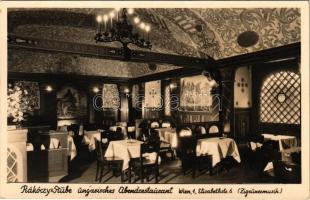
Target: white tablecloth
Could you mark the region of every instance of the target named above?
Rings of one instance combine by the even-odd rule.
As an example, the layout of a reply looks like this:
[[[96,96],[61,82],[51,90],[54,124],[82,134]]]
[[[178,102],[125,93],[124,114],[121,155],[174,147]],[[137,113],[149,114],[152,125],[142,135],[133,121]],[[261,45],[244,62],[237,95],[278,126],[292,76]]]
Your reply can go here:
[[[101,133],[98,131],[84,131],[84,135],[82,143],[88,145],[89,149],[89,151],[91,151],[95,150],[96,146],[95,148],[95,142],[96,140],[100,141],[101,139]]]
[[[123,165],[122,170],[124,170],[128,169],[129,165],[129,162],[131,158],[139,158],[140,156],[140,146],[143,142],[136,140],[131,140],[135,142],[129,142],[129,140],[120,140],[116,141],[112,141],[110,142],[105,154],[105,157],[118,157],[122,159],[123,159]]]
[[[236,161],[240,163],[241,159],[239,153],[238,148],[234,140],[230,138],[222,138],[216,137],[212,138],[198,139],[196,150],[197,156],[204,155],[212,155],[212,163],[213,167],[218,163],[224,158],[228,156],[232,156]]]
[[[176,149],[177,147],[177,134],[176,129],[172,128],[156,128],[158,129],[154,129],[157,130],[159,132],[160,140],[163,141],[167,142],[171,144],[171,148],[172,148]]]
[[[68,155],[70,155],[70,159],[72,160],[76,157],[77,153],[76,147],[74,142],[72,136],[69,135],[68,138]],[[61,148],[60,143],[60,141],[56,138],[50,138],[50,142],[49,149],[56,149]],[[34,149],[33,145],[31,143],[27,143],[26,150],[29,151],[33,151]],[[46,149],[44,145],[42,144],[41,146],[41,150],[45,150]]]
[[[74,141],[73,142],[73,137],[69,135],[68,138],[68,152],[69,150],[68,154],[70,155],[70,159],[72,160],[76,157],[77,153],[76,147]]]
[[[265,137],[264,138],[276,141],[280,142],[279,143],[279,150],[281,151],[288,148],[295,147],[297,146],[297,140],[295,136],[281,135],[265,134],[261,134]]]
[[[295,136],[282,135],[266,134],[261,134],[263,135],[265,139],[269,139],[274,141],[278,141],[279,143],[279,151],[284,151],[282,150],[290,148],[294,147],[297,147],[297,140]],[[273,164],[272,162],[268,162],[265,168],[264,167],[264,171],[268,171],[273,169]]]

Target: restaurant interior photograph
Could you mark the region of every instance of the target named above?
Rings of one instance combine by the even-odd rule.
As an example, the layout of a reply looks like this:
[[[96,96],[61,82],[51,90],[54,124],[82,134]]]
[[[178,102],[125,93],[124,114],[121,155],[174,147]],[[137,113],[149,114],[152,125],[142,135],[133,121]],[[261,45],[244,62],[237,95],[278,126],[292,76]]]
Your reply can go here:
[[[301,9],[292,7],[271,8],[7,8],[7,38],[8,48],[7,121],[8,125],[7,148],[7,182],[52,183],[96,183],[115,184],[119,183],[134,184],[150,183],[169,184],[202,184],[301,183],[301,75],[300,71],[301,47]]]

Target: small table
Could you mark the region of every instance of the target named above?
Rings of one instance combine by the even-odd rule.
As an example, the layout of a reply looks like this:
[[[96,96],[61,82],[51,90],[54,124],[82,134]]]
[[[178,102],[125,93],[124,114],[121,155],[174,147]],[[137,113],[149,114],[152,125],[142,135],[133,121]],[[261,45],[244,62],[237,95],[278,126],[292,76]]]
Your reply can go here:
[[[281,151],[285,149],[287,149],[291,147],[296,147],[297,145],[297,140],[295,136],[283,135],[266,134],[261,134],[263,135],[265,139],[269,139],[274,141],[278,141],[279,143],[279,150]]]
[[[199,139],[197,143],[196,150],[196,152],[197,156],[204,155],[209,154],[207,155],[212,155],[212,165],[213,167],[223,159],[227,157],[228,156],[232,156],[236,161],[240,163],[242,161],[241,160],[236,142],[232,139],[231,138],[217,137],[212,137],[214,138],[209,138]]]
[[[134,140],[119,140],[115,141],[112,141],[110,142],[108,147],[104,156],[107,157],[118,157],[124,159],[122,169],[123,171],[129,168],[129,162],[131,158],[139,158],[140,156],[140,146],[143,142],[142,141]]]
[[[157,130],[159,132],[160,140],[168,143],[171,145],[171,148],[176,149],[177,147],[177,133],[175,128],[158,128],[154,130]]]

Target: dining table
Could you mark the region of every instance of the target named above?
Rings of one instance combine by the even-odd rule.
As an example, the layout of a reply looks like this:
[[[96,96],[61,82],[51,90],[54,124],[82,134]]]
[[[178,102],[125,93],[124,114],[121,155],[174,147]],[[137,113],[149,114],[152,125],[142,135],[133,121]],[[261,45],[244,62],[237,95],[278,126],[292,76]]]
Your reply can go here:
[[[84,131],[84,135],[83,138],[82,143],[88,145],[89,152],[90,151],[94,151],[96,147],[95,145],[96,141],[96,140],[101,141],[101,132],[99,130],[96,130],[92,131]]]
[[[239,164],[241,160],[238,148],[236,143],[232,138],[218,137],[213,137],[211,138],[207,138],[199,139],[197,142],[196,150],[196,154],[197,156],[204,155],[211,155],[212,157],[212,167],[216,166],[220,161],[228,156],[232,156]]]
[[[135,158],[139,158],[140,156],[140,146],[143,142],[138,140],[132,139],[124,139],[126,140],[122,140],[110,141],[110,142],[104,156],[107,158],[110,157],[118,157],[122,159],[123,161],[122,171],[123,171],[129,168],[129,165],[130,159]]]
[[[266,133],[268,134],[262,134],[265,140],[270,140],[277,141],[279,144],[279,151],[293,147],[296,147],[298,145],[297,142],[297,138],[294,136],[286,135],[270,134]]]
[[[269,134],[265,133],[267,134],[261,134],[263,135],[265,140],[270,140],[277,141],[279,145],[279,152],[283,152],[285,149],[289,149],[295,147],[297,147],[298,143],[297,142],[297,138],[294,136],[287,135]],[[273,164],[272,162],[268,162],[264,169],[264,171],[269,171],[273,170]]]
[[[160,128],[154,129],[158,131],[160,138],[160,140],[166,142],[170,144],[172,149],[176,149],[177,147],[178,140],[177,139],[177,133],[175,128],[171,128],[170,127],[166,128]]]

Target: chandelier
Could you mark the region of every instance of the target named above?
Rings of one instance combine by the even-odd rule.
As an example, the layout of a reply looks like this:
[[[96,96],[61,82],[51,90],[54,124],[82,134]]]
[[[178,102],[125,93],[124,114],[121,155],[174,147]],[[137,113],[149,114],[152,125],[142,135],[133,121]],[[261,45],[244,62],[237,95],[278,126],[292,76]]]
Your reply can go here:
[[[96,42],[113,42],[117,41],[123,44],[123,50],[130,51],[127,44],[133,44],[141,48],[151,49],[152,46],[149,40],[149,33],[151,28],[149,24],[142,22],[138,16],[133,16],[135,10],[131,8],[128,9],[124,8],[122,9],[115,9],[107,14],[102,15],[98,15],[96,19],[98,24],[98,31],[94,38]],[[132,22],[135,24],[135,27],[129,23]],[[132,16],[130,18],[127,16]]]

